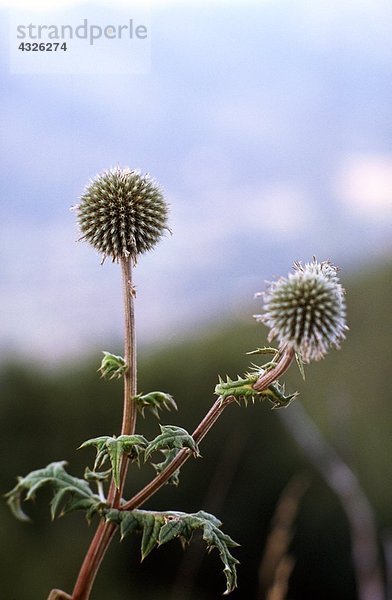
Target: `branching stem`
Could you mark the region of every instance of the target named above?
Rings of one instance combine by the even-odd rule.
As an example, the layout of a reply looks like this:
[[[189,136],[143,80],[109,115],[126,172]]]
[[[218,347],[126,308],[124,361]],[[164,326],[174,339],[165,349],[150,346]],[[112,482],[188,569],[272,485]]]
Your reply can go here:
[[[176,470],[180,468],[188,459],[192,454],[190,450],[186,448],[181,450],[169,465],[129,501],[120,506],[122,510],[133,510],[139,507],[162,487]],[[227,406],[236,400],[234,396],[230,396],[224,399],[220,397],[216,401],[212,407],[194,431],[192,437],[197,444],[202,440],[222,413]],[[294,359],[294,351],[290,350],[286,350],[278,361],[275,367],[261,376],[253,386],[259,392],[265,390],[285,372],[287,371]]]
[[[122,429],[121,433],[126,435],[135,433],[137,410],[133,399],[136,395],[136,351],[134,317],[134,291],[132,285],[130,260],[122,260],[122,269],[125,317],[125,358],[128,368],[124,376],[124,403]],[[72,596],[71,600],[88,600],[93,584],[101,563],[117,528],[117,524],[101,521],[82,565]],[[123,459],[120,470],[120,486],[118,491],[112,481],[108,496],[108,502],[111,506],[126,510],[133,510],[139,507],[162,487],[173,474],[177,470],[188,460],[192,453],[188,448],[183,448],[165,469],[160,473],[148,484],[127,502],[120,505],[121,498],[127,471],[127,458]],[[234,395],[226,398],[219,397],[191,435],[198,445],[217,420],[228,405],[236,401]],[[260,392],[266,389],[284,373],[288,370],[294,359],[294,351],[290,349],[284,351],[274,367],[261,375],[253,387],[256,391]]]

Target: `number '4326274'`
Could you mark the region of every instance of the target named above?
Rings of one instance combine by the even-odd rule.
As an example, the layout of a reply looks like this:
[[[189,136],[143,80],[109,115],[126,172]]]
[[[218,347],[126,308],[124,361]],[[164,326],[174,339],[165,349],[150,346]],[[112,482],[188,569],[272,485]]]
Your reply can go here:
[[[34,42],[35,43],[27,42],[21,42],[17,49],[22,51],[35,52],[48,52],[63,51],[67,51],[67,46],[66,42],[61,43],[59,42],[40,42],[42,43]]]

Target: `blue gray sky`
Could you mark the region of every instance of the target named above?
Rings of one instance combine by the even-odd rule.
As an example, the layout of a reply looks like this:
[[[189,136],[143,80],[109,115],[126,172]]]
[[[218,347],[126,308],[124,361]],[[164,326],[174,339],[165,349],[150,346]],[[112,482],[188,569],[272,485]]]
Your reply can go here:
[[[218,319],[249,318],[260,309],[252,297],[273,275],[286,274],[294,259],[329,258],[344,268],[343,275],[391,257],[392,193],[392,6],[389,0],[271,0],[263,2],[152,2],[150,26],[151,68],[146,74],[98,75],[17,75],[9,72],[8,2],[2,0],[0,76],[1,120],[0,237],[1,353],[20,353],[51,361],[83,354],[93,348],[106,349],[110,340],[121,338],[121,299],[119,268],[109,262],[100,267],[100,258],[88,245],[76,242],[78,234],[71,209],[91,177],[113,165],[127,166],[149,172],[162,184],[171,207],[170,225],[174,235],[166,237],[153,252],[141,258],[136,269],[138,334],[141,343],[167,340],[171,342]],[[105,9],[92,3],[72,7],[82,17]]]

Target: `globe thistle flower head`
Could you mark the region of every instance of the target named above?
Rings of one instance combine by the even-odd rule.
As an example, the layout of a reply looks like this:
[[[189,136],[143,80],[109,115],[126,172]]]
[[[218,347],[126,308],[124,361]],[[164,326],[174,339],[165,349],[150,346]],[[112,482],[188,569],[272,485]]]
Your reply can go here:
[[[262,294],[264,302],[264,312],[255,318],[270,328],[269,341],[276,338],[281,349],[292,348],[301,358],[306,363],[323,358],[332,345],[338,349],[341,341],[345,338],[346,324],[345,292],[339,281],[337,274],[338,269],[328,261],[318,262],[314,257],[312,261],[303,265],[299,262],[294,263],[293,272],[289,274],[287,278],[283,277],[269,284],[267,291]]]
[[[167,228],[168,207],[159,185],[147,174],[117,167],[104,172],[91,181],[84,191],[79,203],[76,207],[78,222],[83,238],[94,246],[105,257],[110,256],[114,261],[130,257],[136,260],[137,256],[153,248],[160,239]]]

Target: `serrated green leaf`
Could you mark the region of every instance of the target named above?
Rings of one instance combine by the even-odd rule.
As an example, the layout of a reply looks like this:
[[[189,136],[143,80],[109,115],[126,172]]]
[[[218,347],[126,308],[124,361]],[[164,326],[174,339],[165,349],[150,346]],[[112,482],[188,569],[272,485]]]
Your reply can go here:
[[[98,448],[102,448],[104,447],[107,440],[111,436],[98,436],[100,437],[90,439],[82,443],[77,449],[81,449],[90,446],[95,446]]]
[[[120,465],[121,459],[124,453],[124,449],[117,439],[112,438],[107,441],[106,446],[107,451],[109,456],[112,467],[112,475],[117,489],[119,488],[120,482]]]
[[[132,460],[136,460],[140,465],[140,454],[149,443],[144,436],[135,434],[133,435],[107,436],[102,436],[88,440],[82,444],[79,448],[94,446],[96,447],[97,453],[94,465],[94,470],[103,465],[108,458],[111,464],[113,479],[118,490],[120,481],[120,467],[122,458],[125,454]]]
[[[102,501],[102,502],[106,502],[106,498],[103,484],[108,480],[109,480],[111,476],[112,470],[111,468],[105,471],[98,471],[89,469],[89,467],[86,467],[84,475],[84,478],[89,482],[93,481],[96,484],[97,488],[98,495]]]
[[[174,539],[178,539],[183,542],[189,542],[194,532],[200,529],[209,551],[215,547],[218,551],[223,564],[226,581],[226,593],[231,592],[236,586],[236,566],[239,562],[231,554],[229,548],[239,546],[232,538],[220,530],[221,522],[214,516],[203,511],[190,514],[175,511],[159,512],[146,511],[142,510],[126,511],[111,509],[106,513],[106,520],[119,524],[122,538],[135,531],[142,532],[141,546],[142,560],[158,545],[162,545]]]
[[[161,434],[149,443],[145,451],[145,460],[147,460],[153,452],[157,451],[177,449],[188,448],[190,449],[195,457],[201,456],[196,443],[191,435],[184,429],[180,427],[168,425],[160,425]]]
[[[280,385],[277,381],[276,383],[269,386],[267,390],[263,391],[262,394],[265,398],[268,398],[273,405],[272,409],[286,408],[298,396],[298,392],[294,392],[293,394],[285,395],[284,385]]]
[[[157,545],[160,531],[164,523],[163,518],[156,514],[151,513],[151,514],[146,513],[145,516],[143,526],[143,531],[141,547],[142,562],[146,557],[154,548]]]
[[[86,441],[80,445],[78,449],[82,449],[86,447],[92,446],[96,446],[96,457],[94,463],[94,471],[98,469],[103,466],[108,457],[108,454],[106,446],[107,441],[112,438],[110,436],[99,436],[101,437],[94,438]]]
[[[215,516],[202,510],[201,510],[196,513],[193,513],[189,515],[189,516],[198,521],[200,521],[198,520],[210,522],[214,527],[219,528],[222,524],[222,522]]]
[[[166,522],[161,529],[159,535],[158,542],[160,546],[182,535],[184,528],[184,524],[182,520],[173,516],[172,518],[167,518]]]
[[[37,478],[31,478],[29,481],[29,486],[28,490],[26,494],[26,500],[33,500],[35,499],[36,491],[41,487],[51,482],[51,478],[45,477],[47,478],[43,477],[39,479]]]
[[[156,416],[159,420],[159,411],[163,409],[170,410],[172,409],[177,410],[177,406],[176,403],[171,395],[163,392],[156,391],[146,394],[138,394],[134,399],[136,403],[137,408],[144,418],[146,409],[150,410],[154,416]]]
[[[239,545],[229,536],[225,534],[211,523],[207,521],[203,526],[203,537],[209,549],[217,548],[224,566],[223,570],[226,578],[227,587],[224,594],[228,594],[234,590],[237,585],[237,580],[236,565],[240,562],[232,556],[229,550],[229,547],[235,547]]]
[[[101,378],[109,380],[121,378],[127,370],[127,366],[123,357],[115,355],[105,351],[102,352],[104,356],[102,360],[101,364],[98,370],[101,374]]]
[[[119,524],[120,528],[121,540],[135,531],[140,531],[141,528],[140,521],[137,514],[134,515],[135,511],[120,511],[116,509],[112,509],[106,513],[106,519],[109,523],[111,521]]]
[[[172,461],[177,455],[180,450],[175,448],[171,450],[161,450],[161,452],[165,457],[164,461],[157,463],[151,463],[155,470],[157,474],[164,470]],[[177,469],[169,478],[166,482],[166,484],[171,485],[178,486],[179,480],[180,469]]]
[[[121,539],[122,539],[136,530],[140,530],[140,524],[138,520],[135,516],[129,515],[128,518],[124,519],[121,523]]]
[[[253,398],[257,393],[252,386],[258,380],[258,375],[253,373],[246,373],[244,377],[239,377],[233,381],[228,375],[225,382],[220,376],[219,381],[215,388],[215,394],[225,399],[232,396],[238,400],[243,400],[247,401]]]
[[[68,493],[72,493],[72,489],[68,486],[61,489],[55,493],[50,503],[51,511],[51,517],[53,521],[60,513],[60,508],[63,503],[64,505],[64,498]]]
[[[86,467],[84,475],[84,478],[88,481],[102,482],[106,481],[110,478],[111,474],[111,468],[105,471],[98,471],[92,470],[88,467]]]
[[[131,435],[122,435],[118,436],[117,440],[122,446],[124,450],[124,453],[128,455],[131,460],[139,462],[141,452],[143,452],[149,442],[144,436],[136,434]]]
[[[102,502],[99,497],[94,494],[86,481],[74,477],[70,475],[65,471],[64,466],[67,463],[63,462],[55,462],[42,469],[36,470],[24,477],[18,479],[18,483],[11,491],[6,494],[10,508],[16,517],[25,521],[29,519],[22,510],[21,506],[21,502],[25,500],[30,500],[34,498],[36,491],[49,484],[53,489],[54,494],[51,504],[51,510],[52,518],[59,514],[64,514],[75,510],[84,509],[95,507],[97,509],[102,506]]]
[[[242,400],[247,407],[248,402],[267,400],[271,401],[274,409],[279,408],[286,407],[297,397],[297,393],[291,394],[286,396],[284,393],[284,386],[276,382],[260,392],[254,389],[254,385],[260,376],[264,374],[266,370],[263,368],[267,366],[262,367],[255,365],[251,365],[250,370],[242,376],[237,376],[236,381],[227,376],[225,381],[219,376],[219,382],[215,388],[215,394],[224,399],[233,396],[239,404]]]
[[[16,487],[5,495],[7,499],[7,503],[13,515],[19,520],[23,522],[31,522],[30,517],[23,511],[22,506],[22,496],[21,491],[19,492],[18,488],[20,483],[18,483]],[[24,479],[18,476],[18,482],[20,482]]]

